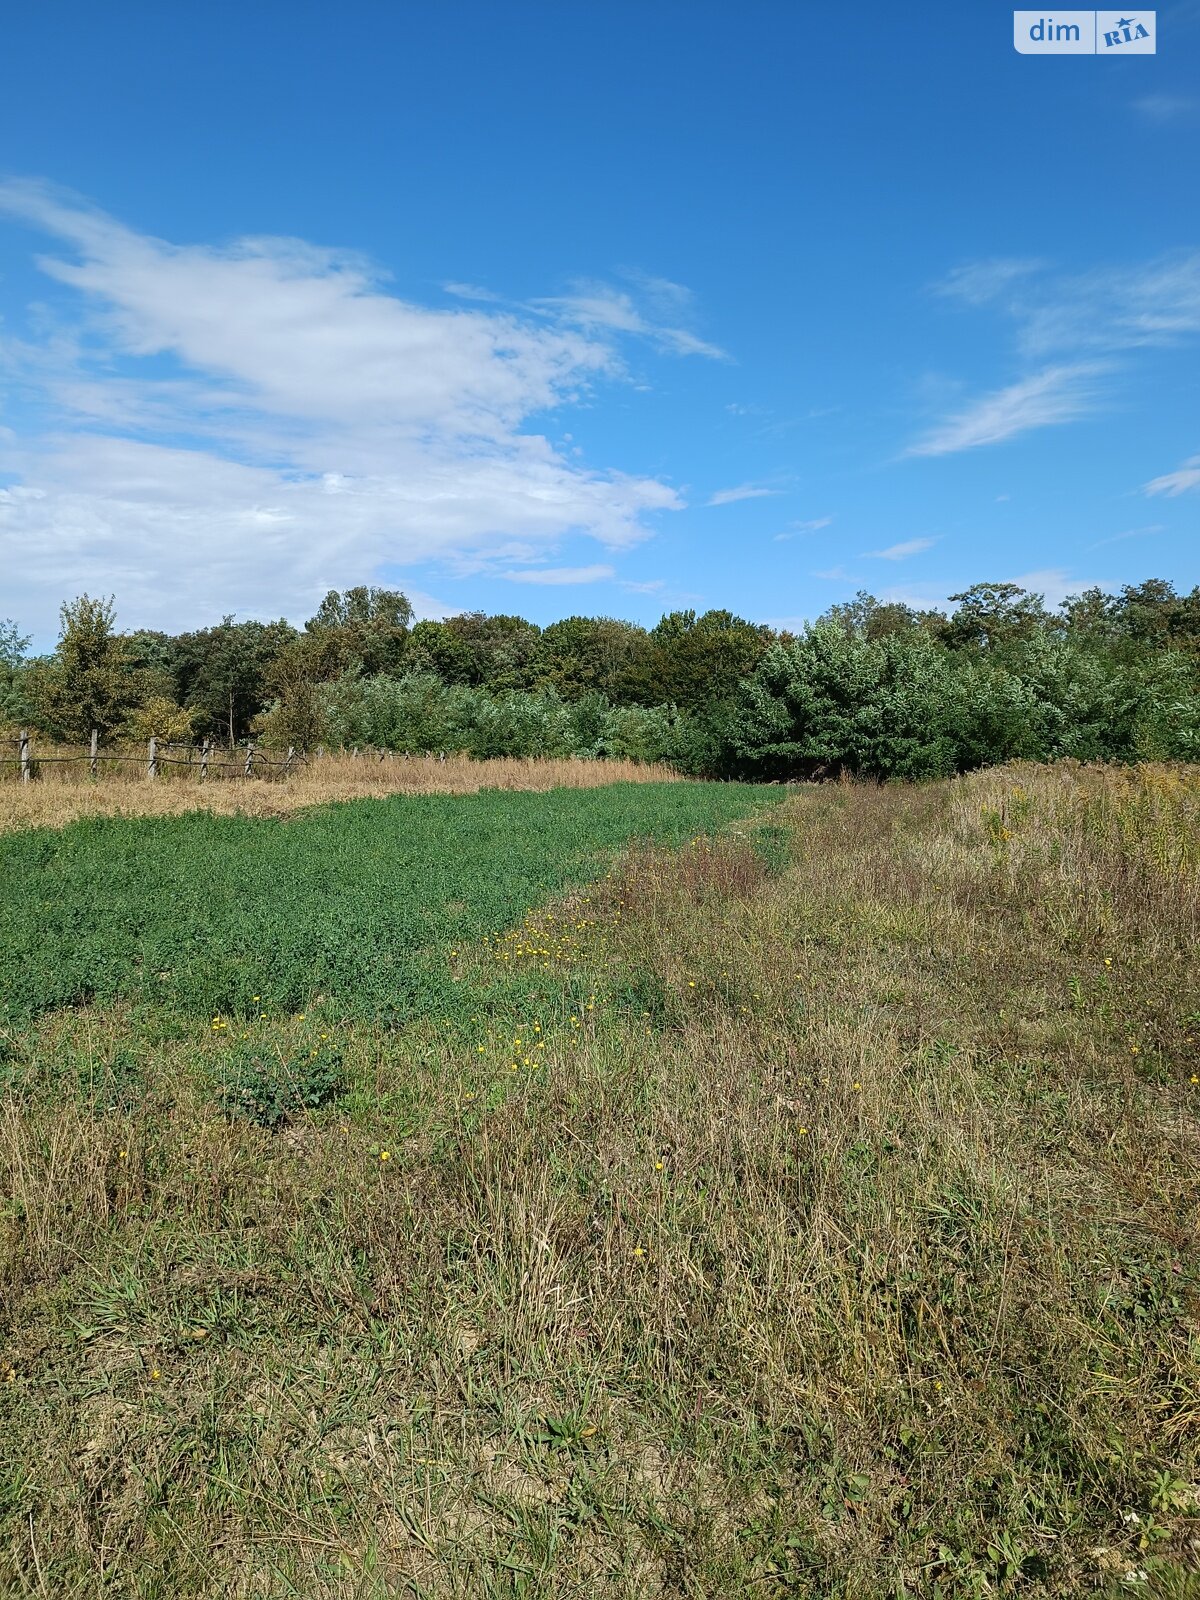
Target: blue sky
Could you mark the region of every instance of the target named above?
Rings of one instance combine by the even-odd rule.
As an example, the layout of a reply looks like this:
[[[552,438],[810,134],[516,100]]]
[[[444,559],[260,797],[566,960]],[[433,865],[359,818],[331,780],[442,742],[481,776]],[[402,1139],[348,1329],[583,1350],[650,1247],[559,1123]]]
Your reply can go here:
[[[429,616],[482,606],[548,621],[577,611],[653,621],[666,608],[725,606],[753,619],[794,625],[861,588],[927,605],[978,579],[1023,581],[1048,596],[1164,575],[1186,588],[1200,581],[1200,2],[1158,9],[1158,55],[1123,59],[1016,55],[1010,10],[991,3],[826,7],[805,1],[482,4],[54,4],[6,18],[7,81],[0,116],[0,610],[49,645],[60,601],[83,590],[115,594],[122,626],[191,627],[223,615],[305,618],[328,587],[394,582]]]

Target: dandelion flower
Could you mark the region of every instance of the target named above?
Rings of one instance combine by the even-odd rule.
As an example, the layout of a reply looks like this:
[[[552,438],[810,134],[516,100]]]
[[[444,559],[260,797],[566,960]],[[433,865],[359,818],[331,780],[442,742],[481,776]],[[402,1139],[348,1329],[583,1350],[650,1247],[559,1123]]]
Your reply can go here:
[[[379,1158],[380,1162],[387,1162],[390,1158],[390,1152],[386,1149],[380,1151]]]

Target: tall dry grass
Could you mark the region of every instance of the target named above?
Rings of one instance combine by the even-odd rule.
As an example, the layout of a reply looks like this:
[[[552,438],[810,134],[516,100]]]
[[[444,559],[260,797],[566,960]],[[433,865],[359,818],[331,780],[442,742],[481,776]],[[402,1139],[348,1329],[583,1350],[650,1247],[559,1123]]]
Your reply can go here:
[[[281,778],[277,769],[249,778],[215,772],[202,783],[197,762],[187,767],[165,765],[157,778],[148,778],[142,759],[120,765],[101,762],[97,778],[92,780],[86,760],[60,764],[44,758],[56,752],[46,749],[34,780],[22,785],[10,764],[0,788],[0,832],[32,827],[59,827],[84,816],[107,815],[158,816],[197,810],[265,816],[282,815],[305,806],[392,794],[469,793],[484,788],[535,790],[594,787],[610,783],[684,781],[671,767],[618,760],[546,759],[500,759],[477,761],[461,756],[388,757],[381,761],[377,753],[322,755]]]

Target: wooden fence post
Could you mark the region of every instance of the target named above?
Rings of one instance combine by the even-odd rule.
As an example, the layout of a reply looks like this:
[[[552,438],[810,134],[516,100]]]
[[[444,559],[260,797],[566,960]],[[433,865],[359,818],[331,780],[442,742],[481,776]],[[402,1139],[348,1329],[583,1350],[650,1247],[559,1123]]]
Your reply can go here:
[[[210,739],[206,737],[203,742],[201,750],[200,771],[200,777],[202,781],[207,779],[208,773],[208,764],[211,745]]]
[[[19,741],[21,776],[22,783],[28,783],[30,779],[30,762],[29,737],[27,729],[21,729],[19,735]]]
[[[286,777],[289,773],[295,754],[294,747],[289,746],[285,760],[283,764],[283,773],[282,775]]]
[[[153,736],[149,739],[148,762],[148,777],[152,779],[157,777],[158,764],[157,757],[157,739]]]
[[[252,774],[252,767],[254,752],[254,748],[253,743],[249,743],[247,747],[247,751],[244,772],[244,777],[249,778]]]
[[[94,781],[97,777],[98,735],[98,730],[94,728],[91,730],[90,743],[90,775]]]

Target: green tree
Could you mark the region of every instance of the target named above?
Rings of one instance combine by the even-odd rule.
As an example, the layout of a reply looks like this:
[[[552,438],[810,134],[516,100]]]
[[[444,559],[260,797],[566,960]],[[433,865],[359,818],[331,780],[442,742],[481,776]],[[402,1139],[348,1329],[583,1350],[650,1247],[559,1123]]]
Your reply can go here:
[[[301,639],[285,647],[274,659],[267,671],[267,688],[275,697],[268,710],[254,719],[251,730],[269,745],[283,749],[292,748],[303,753],[313,749],[324,740],[326,728],[318,682],[314,679],[310,652],[305,647],[306,641]]]
[[[60,608],[61,632],[54,656],[34,670],[29,688],[37,722],[50,736],[74,743],[85,743],[94,727],[104,739],[119,729],[138,700],[138,687],[125,639],[114,630],[115,609],[113,599],[93,599],[86,594]]]
[[[943,637],[951,647],[996,650],[1014,642],[1027,639],[1049,626],[1052,620],[1046,612],[1043,597],[1029,592],[1012,583],[977,583],[961,593],[948,597],[958,605],[941,632]]]
[[[542,631],[533,655],[533,677],[537,686],[552,689],[569,702],[576,702],[591,694],[600,694],[610,699],[615,695],[621,679],[645,653],[650,644],[645,629],[613,618],[572,616],[549,625]]]
[[[409,664],[413,671],[436,673],[446,684],[481,687],[500,693],[530,688],[535,676],[534,662],[541,631],[537,626],[518,616],[477,611],[455,616],[440,622],[419,622],[411,631]]]
[[[920,611],[900,602],[883,602],[864,590],[859,590],[852,601],[833,605],[817,622],[834,622],[851,635],[870,641],[912,628],[921,628],[935,635],[940,633],[946,622],[944,615],[934,610]]]
[[[284,620],[266,624],[257,621],[237,622],[228,614],[219,625],[179,636],[175,641],[175,676],[177,701],[196,714],[196,733],[225,739],[231,745],[249,734],[254,718],[264,711],[275,696],[269,682],[270,668],[277,657],[298,639],[297,631]]]
[[[742,680],[754,670],[774,640],[770,628],[748,622],[726,610],[711,610],[698,617],[692,609],[666,614],[650,633],[647,648],[616,678],[614,699],[649,706],[672,704],[690,712],[710,708],[731,699]]]
[[[311,677],[323,680],[338,676],[357,662],[366,674],[399,672],[404,665],[413,613],[410,602],[400,591],[359,585],[343,593],[329,590],[314,616],[306,623],[305,636],[312,662]]]
[[[0,619],[0,726],[15,726],[31,718],[33,709],[28,697],[28,665],[25,658],[31,638],[21,634],[15,622],[10,619]]]
[[[741,687],[731,741],[733,761],[748,775],[782,778],[829,774],[844,770],[868,776],[913,778],[949,775],[957,765],[956,727],[962,702],[947,652],[916,629],[870,641],[852,636],[835,622],[815,625],[793,644],[769,649],[753,678]]]

